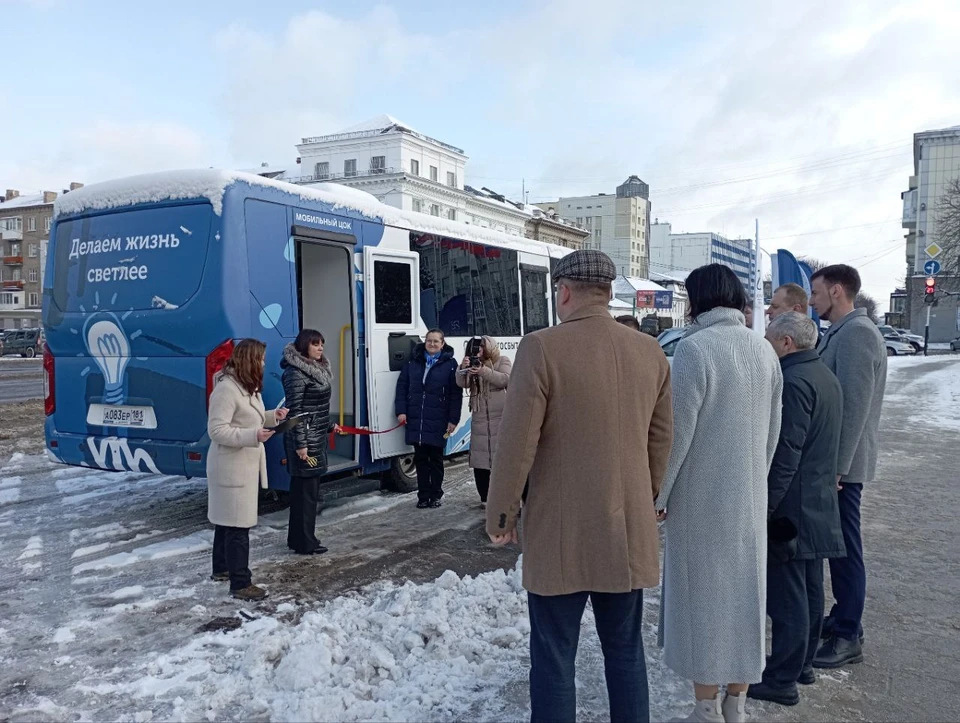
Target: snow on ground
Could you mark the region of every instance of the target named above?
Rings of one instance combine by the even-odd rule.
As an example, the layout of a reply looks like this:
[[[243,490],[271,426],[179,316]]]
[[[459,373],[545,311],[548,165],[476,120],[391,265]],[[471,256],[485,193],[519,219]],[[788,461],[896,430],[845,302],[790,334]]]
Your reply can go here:
[[[910,421],[916,423],[929,423],[931,419],[935,419],[940,427],[960,431],[960,357],[933,356],[929,357],[917,357],[895,357],[889,359],[888,381],[896,382],[898,374],[918,366],[936,365],[940,367],[918,377],[906,385],[888,393],[886,399],[892,402],[908,402],[923,398],[923,404],[910,405]],[[943,363],[949,359],[948,365]]]

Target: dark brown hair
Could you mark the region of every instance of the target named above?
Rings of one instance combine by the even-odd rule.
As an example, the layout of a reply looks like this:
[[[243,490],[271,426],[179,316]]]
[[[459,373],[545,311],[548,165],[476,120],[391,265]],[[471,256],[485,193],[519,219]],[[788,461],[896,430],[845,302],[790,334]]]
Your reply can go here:
[[[748,302],[748,297],[741,281],[731,269],[719,264],[709,264],[693,270],[686,279],[686,287],[689,303],[689,317],[694,320],[701,315],[719,307],[728,308],[743,311]]]
[[[857,270],[849,265],[841,264],[837,264],[822,268],[814,273],[811,278],[811,282],[821,277],[828,288],[838,284],[842,286],[846,295],[849,300],[854,301],[861,288],[861,279]]]
[[[229,375],[248,393],[252,395],[260,392],[262,388],[266,344],[256,339],[247,338],[240,341],[236,346],[230,359],[223,368],[224,373]]]
[[[294,346],[297,352],[303,356],[309,358],[309,347],[319,342],[325,345],[325,339],[322,333],[313,329],[302,329],[299,333],[294,342]]]

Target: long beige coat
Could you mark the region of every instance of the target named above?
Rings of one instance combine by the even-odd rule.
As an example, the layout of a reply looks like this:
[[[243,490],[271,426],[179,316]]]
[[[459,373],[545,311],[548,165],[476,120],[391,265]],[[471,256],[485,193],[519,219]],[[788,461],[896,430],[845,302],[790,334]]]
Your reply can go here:
[[[487,393],[479,398],[477,411],[472,412],[469,463],[470,467],[478,469],[491,470],[496,449],[512,366],[510,359],[500,355],[498,349],[495,358],[486,362],[479,371],[479,375],[487,388]],[[469,389],[469,374],[458,372],[456,380],[459,387]],[[493,342],[484,337],[484,341],[489,348]]]
[[[659,583],[658,532],[653,503],[664,475],[673,438],[670,372],[666,358],[653,338],[617,323],[602,304],[580,310],[563,324],[527,335],[522,340],[515,359],[495,457],[487,509],[487,532],[497,536],[515,528],[522,490],[529,472],[529,492],[523,514],[523,584],[528,591],[541,595],[558,595],[584,591],[619,593],[655,586]]]
[[[207,461],[208,495],[208,520],[215,525],[244,528],[254,527],[257,523],[258,501],[258,487],[267,487],[266,457],[264,447],[257,439],[257,431],[265,426],[274,426],[276,422],[274,411],[266,412],[260,394],[250,395],[229,375],[221,375],[210,397],[208,417],[208,434],[211,440]]]

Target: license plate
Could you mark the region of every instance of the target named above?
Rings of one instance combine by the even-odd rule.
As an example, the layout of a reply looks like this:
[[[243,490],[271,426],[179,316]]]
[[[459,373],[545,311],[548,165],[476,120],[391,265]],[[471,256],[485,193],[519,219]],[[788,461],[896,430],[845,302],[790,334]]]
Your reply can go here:
[[[127,428],[156,429],[157,425],[153,407],[127,406],[94,404],[89,407],[87,418],[87,423],[94,426],[122,427]]]

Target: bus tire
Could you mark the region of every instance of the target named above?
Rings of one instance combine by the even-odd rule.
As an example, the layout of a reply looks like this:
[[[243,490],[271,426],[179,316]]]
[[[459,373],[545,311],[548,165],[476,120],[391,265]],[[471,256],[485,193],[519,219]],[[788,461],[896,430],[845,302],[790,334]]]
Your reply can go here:
[[[384,486],[389,490],[401,493],[408,493],[416,491],[418,487],[416,472],[412,453],[391,459],[390,469],[384,473]]]

